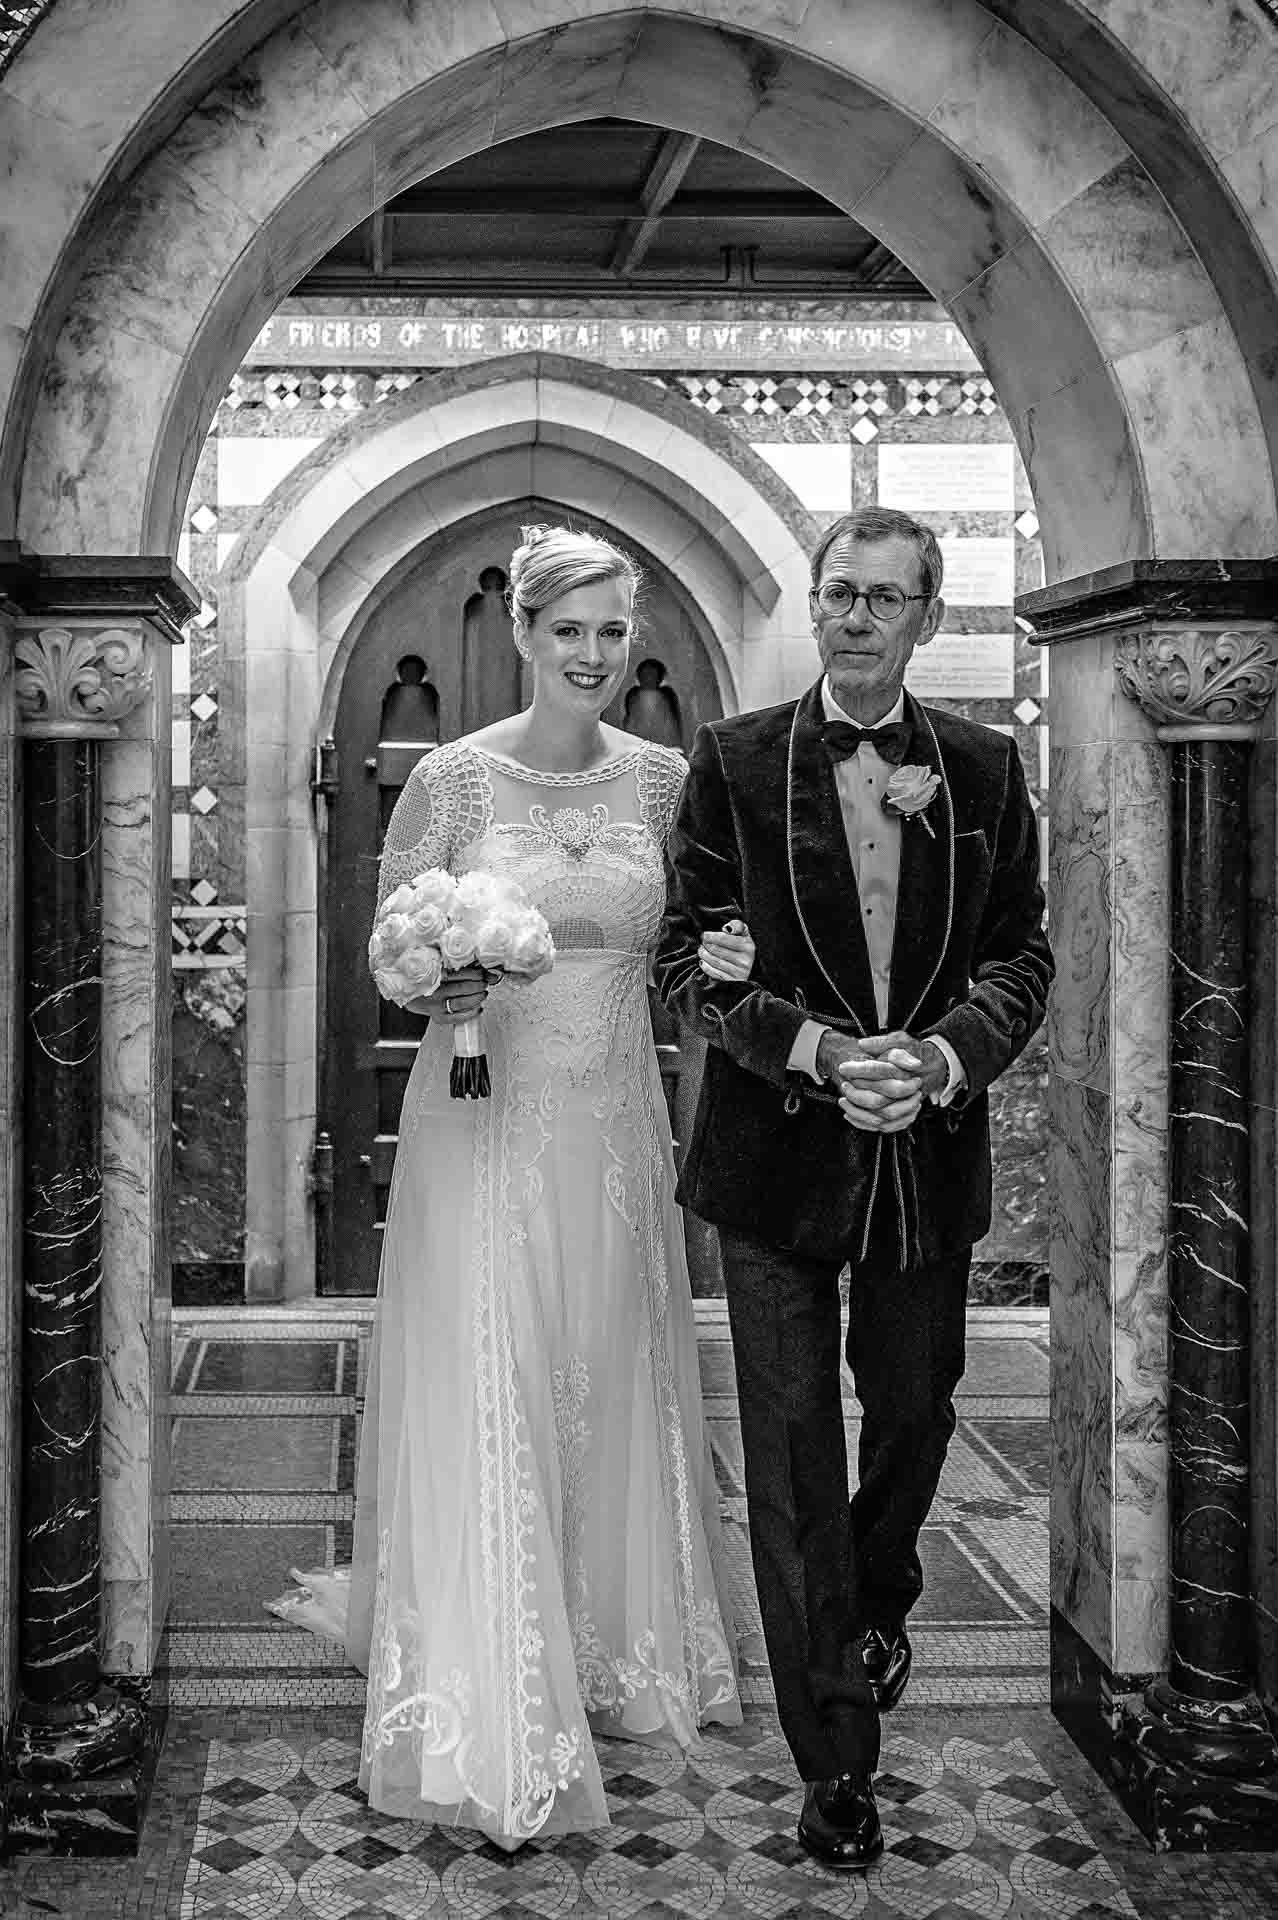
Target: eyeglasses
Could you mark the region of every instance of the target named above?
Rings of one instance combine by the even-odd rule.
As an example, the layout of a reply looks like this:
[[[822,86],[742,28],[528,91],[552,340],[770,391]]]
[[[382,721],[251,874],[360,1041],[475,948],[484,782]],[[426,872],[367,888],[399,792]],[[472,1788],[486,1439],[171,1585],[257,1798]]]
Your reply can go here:
[[[848,582],[832,578],[812,590],[812,597],[821,612],[830,617],[840,617],[851,613],[858,599],[864,598],[871,617],[885,623],[897,618],[910,601],[928,601],[933,597],[926,593],[908,595],[893,585],[878,585],[865,590],[858,589]]]

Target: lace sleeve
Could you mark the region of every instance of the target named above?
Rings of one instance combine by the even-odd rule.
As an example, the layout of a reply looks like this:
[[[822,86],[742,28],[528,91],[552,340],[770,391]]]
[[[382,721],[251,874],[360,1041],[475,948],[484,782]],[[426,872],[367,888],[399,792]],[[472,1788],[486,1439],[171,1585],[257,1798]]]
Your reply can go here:
[[[459,852],[484,829],[486,809],[485,778],[475,756],[457,743],[435,749],[416,764],[400,793],[387,828],[380,859],[377,912],[394,888],[433,867],[451,868]]]
[[[650,744],[639,763],[637,778],[642,818],[656,841],[664,849],[688,772],[688,764],[683,754],[676,749]]]

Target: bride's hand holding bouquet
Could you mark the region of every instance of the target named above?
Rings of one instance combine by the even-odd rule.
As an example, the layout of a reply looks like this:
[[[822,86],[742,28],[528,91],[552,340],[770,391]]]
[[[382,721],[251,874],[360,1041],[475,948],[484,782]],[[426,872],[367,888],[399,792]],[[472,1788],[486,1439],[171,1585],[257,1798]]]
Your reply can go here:
[[[456,878],[443,869],[431,869],[389,893],[378,915],[369,944],[370,964],[379,993],[394,1003],[454,1027],[454,1053],[449,1085],[453,1097],[488,1097],[490,1082],[480,1018],[490,985],[504,974],[531,979],[547,972],[554,963],[554,947],[546,920],[515,882],[479,872]]]

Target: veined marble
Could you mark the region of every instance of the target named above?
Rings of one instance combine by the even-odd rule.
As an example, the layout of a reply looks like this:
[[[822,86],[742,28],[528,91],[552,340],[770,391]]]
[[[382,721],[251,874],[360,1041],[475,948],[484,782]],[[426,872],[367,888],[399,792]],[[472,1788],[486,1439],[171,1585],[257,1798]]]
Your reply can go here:
[[[1236,557],[1267,557],[1278,547],[1278,511],[1268,449],[1245,362],[1226,321],[1217,318],[1175,333],[1155,345],[1124,356],[1114,364],[1142,443],[1146,484],[1161,554],[1178,555],[1205,552],[1204,535]],[[1229,449],[1228,459],[1202,460],[1202,450],[1215,442]]]
[[[151,1672],[167,1606],[169,1306],[167,1101],[171,1036],[170,942],[167,937],[169,794],[170,649],[166,640],[151,636],[152,692],[125,723],[122,737],[103,748],[103,1342],[102,1466],[104,1671],[142,1676]]]
[[[8,1727],[15,1702],[13,1688],[16,1655],[18,1502],[19,1498],[19,1397],[20,1307],[18,1242],[20,1208],[15,1203],[18,1158],[21,1136],[21,1091],[12,1074],[16,1039],[13,1014],[17,974],[16,932],[20,924],[16,894],[19,849],[14,845],[16,744],[13,735],[12,665],[13,630],[4,613],[0,611],[0,915],[4,916],[0,931],[0,1717]]]
[[[1112,958],[1111,893],[1113,863],[1111,798],[1112,748],[1097,741],[1084,746],[1052,750],[1050,788],[1052,806],[1050,924],[1057,970],[1049,1000],[1049,1034],[1054,1073],[1090,1085],[1108,1094],[1111,1075],[1110,1042]]]
[[[1108,1094],[1052,1074],[1049,1079],[1049,1109],[1053,1127],[1051,1209],[1052,1423],[1053,1469],[1050,1508],[1052,1551],[1052,1602],[1104,1660],[1110,1657],[1112,1586],[1115,1552],[1113,1533],[1113,1363],[1110,1335],[1109,1269],[1110,1217],[1109,1146],[1111,1115]]]

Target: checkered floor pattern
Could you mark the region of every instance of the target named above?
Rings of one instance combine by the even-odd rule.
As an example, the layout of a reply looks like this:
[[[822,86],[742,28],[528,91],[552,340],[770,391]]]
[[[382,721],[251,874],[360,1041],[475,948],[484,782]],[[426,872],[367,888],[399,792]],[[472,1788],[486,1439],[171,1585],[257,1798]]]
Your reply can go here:
[[[625,1742],[600,1743],[612,1826],[596,1832],[536,1842],[510,1857],[469,1831],[419,1827],[371,1813],[357,1787],[358,1739],[328,1737],[304,1753],[280,1740],[212,1743],[181,1912],[183,1920],[250,1914],[253,1920],[362,1920],[363,1916],[598,1914],[637,1920],[640,1916],[733,1914],[792,1920],[811,1914],[941,1920],[941,1916],[1136,1916],[1137,1910],[1102,1853],[1023,1739],[995,1748],[957,1735],[938,1747],[902,1733],[886,1735],[879,1787],[885,1854],[863,1879],[835,1876],[806,1859],[794,1836],[802,1795],[784,1742],[767,1724],[751,1725],[712,1738],[693,1759]]]
[[[348,1557],[369,1313],[351,1301],[287,1309],[201,1309],[175,1313],[173,1563],[167,1736],[138,1858],[88,1862],[21,1856],[0,1869],[3,1920],[353,1920],[459,1914],[474,1920],[549,1920],[549,1915],[800,1920],[806,1915],[1009,1920],[1248,1920],[1278,1913],[1278,1856],[1155,1856],[1049,1713],[1047,1673],[1047,1314],[1035,1308],[981,1308],[969,1318],[969,1367],[957,1400],[958,1426],[922,1550],[928,1589],[912,1623],[916,1665],[905,1701],[887,1723],[877,1788],[887,1847],[868,1875],[836,1876],[811,1863],[796,1844],[801,1788],[777,1728],[751,1576],[731,1354],[722,1302],[696,1304],[704,1403],[718,1477],[741,1645],[745,1726],[712,1734],[692,1758],[633,1743],[599,1743],[612,1825],[597,1833],[540,1841],[509,1857],[470,1832],[391,1821],[369,1811],[355,1783],[364,1686],[338,1645],[292,1629],[262,1609],[287,1583],[287,1569]],[[854,1459],[859,1409],[845,1382],[849,1452]]]

